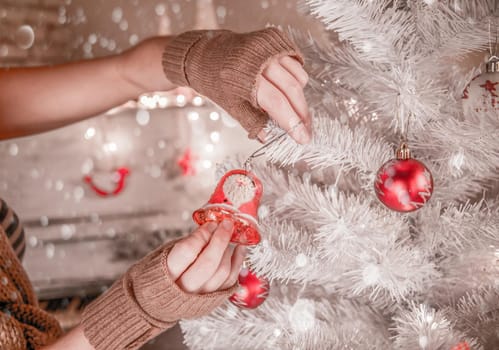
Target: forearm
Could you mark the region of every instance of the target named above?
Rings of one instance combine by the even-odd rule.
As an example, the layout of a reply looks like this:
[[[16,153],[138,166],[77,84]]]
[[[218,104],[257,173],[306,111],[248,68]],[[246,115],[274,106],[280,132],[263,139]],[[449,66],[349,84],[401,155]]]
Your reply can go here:
[[[57,341],[53,344],[49,346],[43,348],[40,350],[65,350],[69,349],[74,350],[95,350],[93,346],[89,342],[85,336],[83,331],[83,327],[80,325],[72,330]]]
[[[144,92],[156,90],[168,90],[176,87],[164,77],[161,62],[161,53],[169,39],[168,37],[158,37],[147,41],[122,54],[103,58],[47,67],[39,67],[4,69],[0,70],[0,139],[22,136],[45,131],[59,127],[94,116],[136,97]]]

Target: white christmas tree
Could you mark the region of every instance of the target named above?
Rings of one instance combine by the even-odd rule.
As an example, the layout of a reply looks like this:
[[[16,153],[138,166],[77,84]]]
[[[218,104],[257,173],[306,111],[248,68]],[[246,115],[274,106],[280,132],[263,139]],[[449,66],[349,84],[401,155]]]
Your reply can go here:
[[[499,73],[486,73],[491,85],[466,88],[474,77],[485,72],[483,63],[493,53],[499,18],[499,2],[495,0],[307,0],[311,10],[327,27],[329,44],[319,44],[315,38],[296,32],[292,33],[306,57],[306,66],[311,78],[306,92],[314,115],[314,141],[303,147],[285,137],[267,148],[265,163],[256,165],[253,170],[264,182],[265,197],[259,212],[263,241],[249,252],[251,269],[272,281],[270,296],[258,309],[245,310],[228,303],[205,318],[182,322],[187,346],[193,349],[369,349],[438,350],[499,349],[499,176]],[[402,140],[407,141],[414,156],[431,170],[434,182],[433,197],[420,209],[410,213],[393,212],[378,201],[374,188],[376,176],[382,164],[391,159]],[[469,58],[473,54],[482,59],[470,67]],[[499,65],[490,63],[489,69],[497,69]]]

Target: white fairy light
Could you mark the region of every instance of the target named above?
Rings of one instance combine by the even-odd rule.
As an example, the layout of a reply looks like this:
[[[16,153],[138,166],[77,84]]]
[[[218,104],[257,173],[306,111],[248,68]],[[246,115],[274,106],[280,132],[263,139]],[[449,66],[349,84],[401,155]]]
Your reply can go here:
[[[116,152],[118,148],[116,143],[114,142],[110,142],[106,143],[102,146],[104,151],[107,153],[112,153]]]
[[[194,111],[190,111],[188,114],[188,119],[192,121],[197,121],[199,118],[199,113]]]
[[[10,143],[8,150],[10,155],[12,156],[16,156],[18,154],[19,150],[19,148],[17,144],[16,143],[12,143],[11,145]]]
[[[214,111],[213,111],[211,112],[210,112],[209,116],[212,121],[216,121],[220,119],[220,114],[218,112]]]
[[[294,330],[300,332],[304,332],[314,328],[315,322],[315,304],[312,300],[306,299],[298,299],[291,309],[288,314],[289,320]]]
[[[84,135],[84,137],[86,140],[90,140],[92,138],[96,135],[96,129],[92,127],[89,127],[86,131]]]
[[[210,160],[204,160],[202,163],[204,168],[208,169],[212,167],[212,161]]]
[[[182,94],[180,94],[176,96],[176,102],[177,106],[181,106],[179,107],[185,106],[186,102],[186,96]]]
[[[144,126],[148,124],[150,120],[150,112],[144,109],[139,109],[136,114],[136,120],[139,125]]]
[[[211,131],[210,137],[211,141],[215,143],[218,143],[220,140],[220,133],[216,131],[212,132]]]
[[[195,106],[201,106],[203,103],[203,101],[202,97],[198,96],[195,96],[192,101],[192,104]]]
[[[121,7],[117,7],[113,9],[111,16],[114,23],[119,23],[122,19],[123,15],[123,11]]]
[[[168,106],[168,102],[169,102],[167,97],[163,96],[161,97],[160,97],[158,101],[158,105],[160,108],[164,108]]]

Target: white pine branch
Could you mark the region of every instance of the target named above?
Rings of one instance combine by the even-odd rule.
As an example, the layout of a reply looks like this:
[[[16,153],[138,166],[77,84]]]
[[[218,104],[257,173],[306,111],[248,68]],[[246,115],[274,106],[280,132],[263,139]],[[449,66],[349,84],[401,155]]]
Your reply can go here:
[[[413,305],[410,309],[402,311],[394,318],[395,324],[392,330],[395,332],[394,339],[394,348],[402,350],[414,350],[429,349],[433,350],[442,349],[451,349],[464,341],[468,344],[469,348],[476,350],[481,350],[482,346],[478,343],[476,339],[469,337],[453,328],[453,325],[443,311],[438,311],[426,305]]]

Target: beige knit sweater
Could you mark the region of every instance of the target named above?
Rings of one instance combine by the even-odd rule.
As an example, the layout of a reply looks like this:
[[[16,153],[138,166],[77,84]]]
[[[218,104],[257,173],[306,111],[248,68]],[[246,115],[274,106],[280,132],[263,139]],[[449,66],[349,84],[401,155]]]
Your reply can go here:
[[[5,215],[0,217],[1,221],[0,230],[0,350],[35,350],[49,344],[59,337],[62,333],[58,323],[54,318],[40,308],[36,296],[18,257],[12,246],[16,246],[19,253],[23,252],[25,244],[23,230],[15,214],[2,200],[2,211]],[[11,233],[8,237],[7,232]]]

